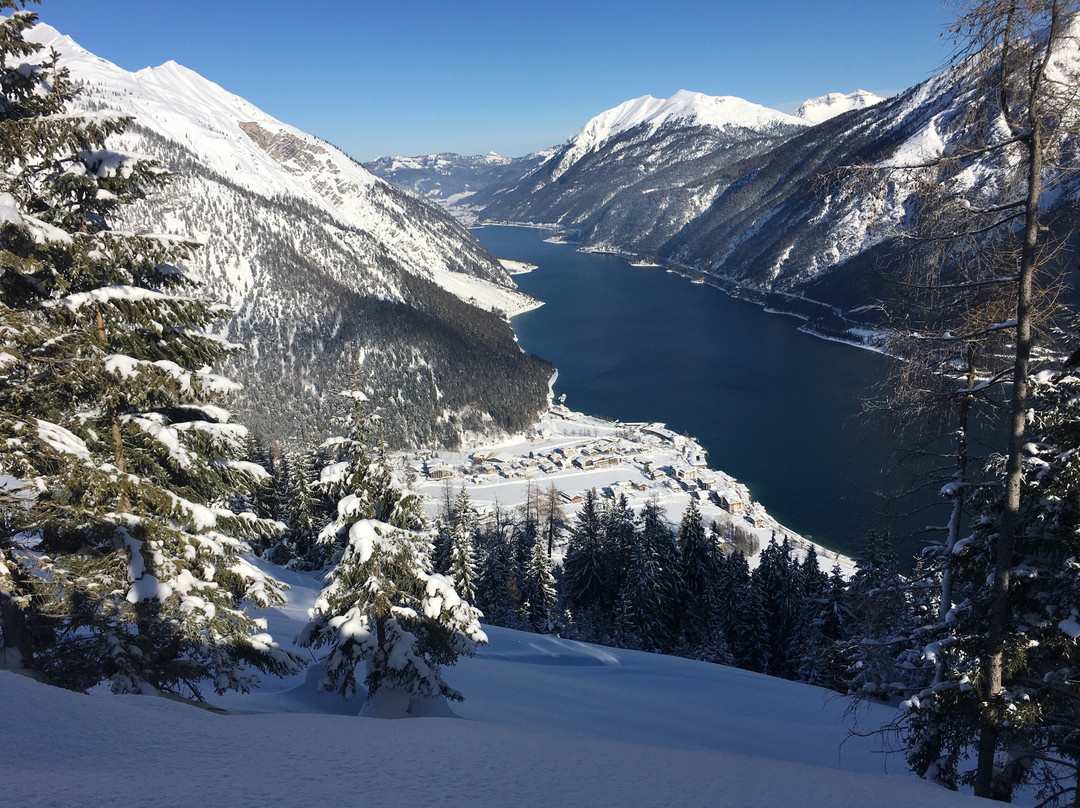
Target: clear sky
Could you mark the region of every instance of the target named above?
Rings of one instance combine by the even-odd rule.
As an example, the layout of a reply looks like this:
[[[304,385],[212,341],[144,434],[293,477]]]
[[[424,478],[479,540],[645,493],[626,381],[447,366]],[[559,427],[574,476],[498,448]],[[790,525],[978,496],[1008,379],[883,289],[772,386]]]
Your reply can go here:
[[[510,0],[184,0],[42,0],[39,16],[92,52],[132,71],[173,59],[248,100],[279,119],[334,143],[358,159],[448,151],[474,155],[494,151],[513,157],[562,142],[592,116],[642,94],[666,98],[681,89],[738,97],[790,112],[802,101],[828,92],[866,89],[887,96],[933,75],[948,57],[947,38],[941,35],[951,16],[938,0]]]

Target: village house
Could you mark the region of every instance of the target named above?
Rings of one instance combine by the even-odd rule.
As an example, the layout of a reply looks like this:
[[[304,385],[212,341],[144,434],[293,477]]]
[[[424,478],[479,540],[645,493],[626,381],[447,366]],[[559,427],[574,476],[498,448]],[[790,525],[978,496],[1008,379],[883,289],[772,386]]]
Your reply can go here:
[[[744,502],[731,490],[722,492],[719,496],[721,506],[727,511],[732,514],[742,514],[745,510]]]
[[[426,464],[426,474],[429,479],[438,481],[452,478],[455,475],[453,469],[437,460],[428,460]]]

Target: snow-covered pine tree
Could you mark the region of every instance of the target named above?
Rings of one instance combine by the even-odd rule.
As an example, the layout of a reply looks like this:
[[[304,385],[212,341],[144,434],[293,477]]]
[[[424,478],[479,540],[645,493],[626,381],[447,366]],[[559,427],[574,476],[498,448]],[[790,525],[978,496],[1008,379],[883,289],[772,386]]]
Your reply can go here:
[[[608,627],[604,620],[602,606],[606,583],[604,563],[603,526],[595,489],[590,489],[586,494],[568,541],[561,580],[563,604],[572,619],[576,636],[587,641],[599,641],[607,635]]]
[[[766,670],[769,657],[768,633],[764,608],[758,582],[751,574],[747,560],[740,550],[736,550],[722,563],[717,589],[718,620],[733,657],[733,663],[740,668],[761,672]]]
[[[422,530],[415,495],[402,493],[382,458],[373,459],[365,443],[364,395],[354,387],[344,395],[353,400],[348,436],[327,442],[338,449],[342,458],[323,469],[322,485],[338,497],[337,517],[320,532],[320,542],[341,548],[299,641],[300,646],[329,649],[323,660],[327,676],[320,687],[335,690],[348,699],[357,694],[357,669],[363,664],[367,709],[401,712],[412,711],[425,699],[442,696],[457,701],[463,697],[442,679],[441,667],[453,664],[460,655],[471,655],[487,639],[479,624],[480,611],[461,598],[449,578],[430,570],[431,542]]]
[[[459,595],[470,603],[476,603],[476,590],[478,574],[473,543],[473,515],[471,503],[463,484],[455,504],[449,576],[452,580]]]
[[[521,584],[524,612],[529,624],[535,632],[547,633],[555,630],[555,610],[557,599],[555,583],[547,553],[547,538],[542,534],[536,534],[528,566]]]
[[[682,616],[681,641],[684,654],[707,659],[716,649],[725,644],[718,619],[718,579],[723,560],[717,539],[707,531],[695,500],[690,500],[681,520],[678,533],[682,587]]]
[[[797,633],[796,646],[799,658],[797,676],[800,681],[842,692],[846,691],[845,667],[841,651],[849,645],[850,633],[854,618],[847,605],[846,583],[837,564],[826,581],[825,588],[815,597],[807,597],[805,618]]]
[[[482,609],[487,621],[495,625],[515,627],[520,625],[519,609],[521,596],[513,560],[513,551],[508,533],[507,520],[501,507],[496,504],[493,524],[477,531],[476,542],[478,559],[477,605]]]
[[[650,501],[641,509],[639,529],[635,532],[616,620],[616,641],[620,646],[669,654],[678,641],[678,607],[681,588],[678,551],[673,533],[664,520],[662,510],[655,501]]]
[[[635,515],[625,494],[620,492],[606,502],[601,514],[601,520],[603,529],[601,546],[604,581],[604,591],[602,606],[609,622],[613,623],[620,593],[629,562],[629,556],[636,540]]]
[[[1018,560],[1011,589],[1004,688],[1008,716],[998,729],[1002,753],[994,777],[1001,794],[1008,794],[1024,782],[1035,781],[1045,805],[1072,805],[1080,782],[1080,667],[1076,648],[1080,633],[1080,419],[1080,377],[1073,366],[1058,372],[1043,371],[1033,379],[1028,417],[1029,442],[1025,445],[1016,554]],[[985,490],[973,534],[962,541],[954,562],[956,599],[945,634],[939,634],[927,650],[944,661],[945,678],[911,700],[910,759],[917,772],[954,786],[965,778],[961,768],[968,736],[978,719],[979,694],[967,686],[984,643],[989,597],[985,583],[976,577],[992,553],[1003,507],[1003,492],[998,488]],[[992,471],[1004,477],[1004,460],[999,457],[991,462]]]
[[[871,531],[867,536],[862,552],[856,562],[856,572],[848,586],[847,603],[854,616],[851,639],[844,653],[848,667],[847,676],[849,693],[864,696],[884,697],[905,690],[904,674],[898,662],[913,626],[908,597],[909,584],[899,572],[899,564],[894,541],[886,534]]]
[[[246,607],[281,603],[281,587],[242,558],[250,540],[280,532],[280,524],[228,509],[225,503],[265,475],[258,467],[239,461],[246,432],[221,405],[221,394],[235,386],[209,369],[237,348],[211,334],[228,312],[208,301],[188,296],[189,282],[175,266],[194,246],[179,240],[110,230],[109,215],[163,181],[155,165],[108,150],[105,142],[127,125],[122,118],[68,115],[65,107],[76,91],[54,54],[36,62],[38,47],[23,39],[36,17],[14,0],[0,0],[0,8],[14,12],[0,18],[0,249],[3,355],[0,365],[0,472],[22,481],[18,504],[7,511],[0,588],[5,645],[19,648],[19,660],[59,684],[83,690],[106,678],[119,692],[175,692],[200,697],[207,680],[215,690],[246,689],[253,681],[252,667],[274,672],[293,670],[296,660],[274,644]]]
[[[286,532],[271,553],[271,560],[279,564],[302,569],[314,569],[323,566],[329,559],[323,555],[324,548],[318,544],[317,538],[321,529],[330,519],[332,512],[328,499],[318,487],[319,475],[314,454],[310,451],[295,452],[283,455],[283,472],[284,488],[281,495],[285,514]]]
[[[794,646],[796,631],[803,617],[804,602],[803,581],[798,562],[786,537],[778,544],[774,537],[762,552],[753,575],[761,594],[769,647],[768,673],[790,679],[797,676],[798,661],[797,654]]]

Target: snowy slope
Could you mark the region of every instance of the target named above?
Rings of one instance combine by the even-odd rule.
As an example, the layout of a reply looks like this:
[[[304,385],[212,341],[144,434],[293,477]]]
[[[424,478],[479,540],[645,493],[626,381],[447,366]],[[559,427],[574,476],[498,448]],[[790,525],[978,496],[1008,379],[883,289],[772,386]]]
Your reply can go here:
[[[0,767],[0,791],[6,805],[28,808],[114,804],[129,807],[199,805],[207,808],[274,805],[469,806],[726,806],[806,808],[881,806],[912,808],[976,805],[972,798],[948,792],[904,773],[903,760],[881,755],[879,738],[848,737],[845,700],[812,687],[705,663],[583,644],[486,626],[491,643],[447,673],[447,680],[467,696],[448,716],[390,720],[357,717],[358,704],[314,692],[317,671],[285,681],[268,680],[258,693],[219,699],[232,715],[219,715],[173,702],[145,697],[84,696],[54,689],[0,671],[0,724],[9,738]],[[285,640],[300,627],[317,585],[313,576],[285,572],[294,605],[268,614],[271,632]],[[860,712],[859,728],[875,727],[892,715],[888,708]]]
[[[409,219],[409,212],[388,185],[333,146],[269,116],[250,103],[173,61],[131,73],[95,56],[46,24],[39,24],[30,38],[59,51],[75,78],[89,84],[85,97],[134,117],[140,126],[185,145],[200,164],[263,197],[290,196],[312,204],[345,225],[362,230],[386,246],[393,257],[409,270],[441,280],[446,273],[466,271],[506,287],[513,285],[498,264],[474,249],[474,266],[465,267],[454,257],[459,245],[446,239],[434,238],[429,228]],[[459,232],[459,240],[469,240]]]
[[[806,121],[733,97],[714,97],[682,90],[669,99],[637,98],[597,115],[539,166],[516,182],[500,188],[490,187],[478,191],[469,200],[482,220],[559,226],[588,248],[622,251],[651,257],[706,209],[712,199],[698,187],[710,177],[723,173],[731,166],[773,148],[810,127]]]
[[[142,232],[169,232],[202,244],[185,268],[207,295],[226,302],[237,312],[229,326],[230,338],[250,348],[226,369],[245,386],[236,409],[265,439],[319,440],[331,431],[338,411],[326,393],[342,389],[352,372],[352,355],[361,357],[365,393],[384,407],[385,438],[393,445],[456,444],[464,435],[523,426],[544,407],[551,366],[522,354],[504,317],[536,304],[517,290],[507,272],[468,232],[437,207],[378,178],[329,144],[276,120],[249,103],[174,62],[131,73],[95,56],[43,23],[31,35],[56,50],[84,90],[76,102],[83,110],[109,110],[133,117],[133,123],[113,147],[148,156],[173,173],[172,182],[125,210],[120,225]]]
[[[717,129],[739,129],[767,131],[779,125],[798,126],[806,124],[792,116],[731,96],[716,97],[681,89],[669,99],[658,99],[648,95],[627,101],[594,117],[572,136],[551,172],[554,179],[558,179],[585,155],[623,134],[640,127],[650,134],[665,126],[706,127]]]
[[[883,98],[864,90],[857,90],[849,94],[831,93],[805,101],[795,112],[793,116],[814,124],[821,123],[845,112],[855,109],[861,109],[879,103]]]

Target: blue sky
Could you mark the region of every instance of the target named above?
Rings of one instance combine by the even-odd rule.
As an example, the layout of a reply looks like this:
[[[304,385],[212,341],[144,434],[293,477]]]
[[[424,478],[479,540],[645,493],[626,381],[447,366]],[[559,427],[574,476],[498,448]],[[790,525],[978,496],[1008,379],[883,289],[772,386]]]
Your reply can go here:
[[[789,112],[808,97],[863,88],[880,94],[897,92],[934,74],[948,56],[943,30],[951,17],[938,0],[738,0],[462,0],[456,3],[419,0],[309,0],[305,3],[265,0],[46,0],[36,10],[50,23],[94,53],[132,71],[173,59],[247,99],[277,118],[330,141],[362,161],[386,154],[413,155],[441,151],[475,154],[493,151],[513,157],[562,142],[593,116],[628,99],[647,94],[666,98],[680,89],[735,96]]]

